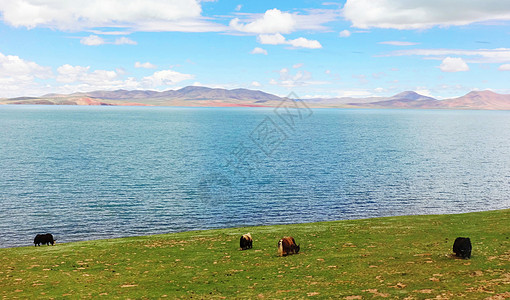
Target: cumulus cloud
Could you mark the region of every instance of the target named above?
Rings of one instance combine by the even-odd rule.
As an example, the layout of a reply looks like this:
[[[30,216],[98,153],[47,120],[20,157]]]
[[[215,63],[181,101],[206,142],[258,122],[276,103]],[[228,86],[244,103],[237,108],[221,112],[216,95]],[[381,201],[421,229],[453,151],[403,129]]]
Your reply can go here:
[[[241,15],[243,19],[235,18],[230,21],[230,29],[238,32],[257,34],[271,34],[280,33],[284,34],[302,30],[311,31],[326,31],[331,30],[325,24],[335,21],[341,18],[341,13],[339,9],[306,9],[306,13],[292,12],[294,13],[283,12],[275,8],[267,11],[263,14],[244,13]]]
[[[262,34],[258,36],[258,42],[262,44],[267,44],[276,45],[283,44],[290,45],[295,48],[301,48],[318,49],[323,47],[317,40],[309,40],[305,38],[301,37],[291,40],[286,40],[286,38],[277,32],[276,34]]]
[[[90,66],[74,66],[66,64],[57,68],[58,74],[56,78],[57,82],[65,84],[55,88],[61,92],[69,92],[99,90],[126,89],[146,89],[151,88],[155,89],[173,85],[182,81],[194,78],[194,76],[189,74],[185,74],[172,70],[163,70],[154,72],[152,75],[139,79],[132,77],[124,78],[124,73],[120,70],[91,70]]]
[[[339,35],[341,37],[347,37],[351,36],[351,32],[348,30],[344,30],[340,32]]]
[[[239,18],[235,18],[229,22],[230,27],[238,31],[250,33],[262,34],[277,33],[288,33],[292,32],[295,28],[296,22],[292,14],[286,12],[282,12],[275,8],[266,11],[262,16],[254,20],[254,21],[243,24]]]
[[[141,78],[127,77],[124,68],[117,68],[114,70],[94,70],[89,66],[85,66],[66,64],[59,66],[56,70],[56,76],[50,67],[41,66],[35,62],[24,60],[18,56],[10,55],[5,55],[0,52],[0,97],[33,96],[39,96],[46,93],[64,93],[83,92],[95,90],[134,89],[159,89],[174,85],[180,82],[194,78],[194,75],[182,73],[172,70],[162,70],[154,72],[152,75]],[[136,62],[135,67],[153,68],[157,67],[150,63],[142,63]]]
[[[156,87],[159,86],[166,86],[173,85],[182,81],[188,80],[194,78],[194,76],[189,74],[185,74],[172,70],[163,70],[155,72],[152,76],[143,77],[143,84]]]
[[[132,45],[137,45],[137,42],[130,39],[131,38],[123,37],[119,37],[121,38],[117,38],[114,42],[115,45],[125,45],[123,44]]]
[[[35,78],[35,77],[44,79],[50,77],[52,73],[51,68],[47,67],[41,66],[34,62],[25,60],[18,56],[12,55],[5,55],[0,52],[0,77],[19,77],[17,78],[26,77]]]
[[[292,45],[294,47],[298,48],[302,48],[317,49],[322,48],[322,45],[316,40],[309,40],[305,38],[301,37],[299,37],[299,38],[291,40],[288,40],[288,44]]]
[[[258,36],[258,42],[262,44],[268,44],[272,45],[285,44],[286,42],[286,38],[279,33],[275,33],[277,34],[262,34]]]
[[[262,85],[257,81],[253,81],[251,84],[251,86],[255,87],[259,87]]]
[[[498,70],[503,71],[510,71],[510,64],[504,64],[500,66],[499,66]]]
[[[19,96],[24,89],[29,89],[33,92],[37,92],[40,88],[39,84],[34,80],[39,79],[47,79],[53,76],[51,68],[49,67],[42,66],[34,62],[26,60],[14,55],[5,55],[0,52],[0,97],[8,97]]]
[[[85,29],[111,27],[120,28],[128,28],[132,30],[153,31],[218,31],[224,29],[223,25],[206,21],[201,16],[200,0],[170,0],[166,1],[156,0],[139,1],[135,0],[77,0],[73,1],[61,0],[0,0],[0,12],[2,13],[4,22],[12,26],[29,28],[42,27],[64,30],[72,30],[76,31]]]
[[[98,70],[90,71],[90,66],[74,66],[66,64],[57,68],[58,74],[56,80],[62,83],[74,83],[78,82],[81,83],[98,88],[107,87],[114,85],[121,84],[121,81],[119,77],[119,73],[117,71],[109,70]]]
[[[106,43],[104,39],[96,35],[89,35],[91,36],[81,38],[80,41],[80,43],[85,45],[92,46],[96,46],[101,45]]]
[[[442,62],[440,66],[438,67],[444,72],[455,72],[468,71],[469,67],[466,63],[462,58],[454,57],[446,57]]]
[[[149,62],[142,63],[138,62],[135,62],[135,68],[144,68],[148,69],[157,68],[157,66]]]
[[[266,55],[268,54],[267,50],[264,49],[259,47],[256,47],[249,53],[254,54],[261,54]]]
[[[416,29],[422,29],[437,26],[465,25],[470,23],[494,20],[510,20],[510,7],[507,2],[498,0],[487,0],[483,1],[475,0],[451,1],[406,0],[381,0],[377,1],[369,0],[347,0],[343,9],[343,14],[345,18],[351,22],[354,27],[365,29],[370,28]]]

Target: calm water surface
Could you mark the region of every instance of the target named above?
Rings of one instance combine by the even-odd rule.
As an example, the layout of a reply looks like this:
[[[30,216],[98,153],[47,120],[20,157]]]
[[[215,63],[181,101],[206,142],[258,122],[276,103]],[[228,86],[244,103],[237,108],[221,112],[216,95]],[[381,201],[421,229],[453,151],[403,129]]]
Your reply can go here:
[[[311,115],[278,116],[273,109],[220,108],[27,106],[0,106],[0,247],[30,245],[36,233],[51,232],[62,242],[236,226],[291,223],[415,214],[452,213],[510,208],[510,112],[498,111],[361,110],[315,109]]]

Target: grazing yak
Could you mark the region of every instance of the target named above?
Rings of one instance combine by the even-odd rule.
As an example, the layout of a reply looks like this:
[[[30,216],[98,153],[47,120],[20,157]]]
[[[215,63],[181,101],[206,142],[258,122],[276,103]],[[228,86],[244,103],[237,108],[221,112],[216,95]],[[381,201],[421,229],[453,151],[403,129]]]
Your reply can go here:
[[[455,252],[456,256],[459,257],[466,258],[470,258],[471,256],[472,247],[471,243],[470,238],[458,237],[454,242],[453,248],[453,252]]]
[[[53,238],[52,234],[46,233],[48,234],[37,234],[35,238],[34,237],[34,242],[35,246],[40,246],[40,244],[47,245],[54,245],[56,239]]]
[[[285,256],[291,254],[298,254],[298,253],[300,249],[300,245],[297,245],[293,237],[285,237],[281,239],[280,239],[278,243],[278,252],[279,256]]]
[[[253,241],[250,233],[249,233],[242,235],[240,239],[240,244],[241,250],[251,249]]]

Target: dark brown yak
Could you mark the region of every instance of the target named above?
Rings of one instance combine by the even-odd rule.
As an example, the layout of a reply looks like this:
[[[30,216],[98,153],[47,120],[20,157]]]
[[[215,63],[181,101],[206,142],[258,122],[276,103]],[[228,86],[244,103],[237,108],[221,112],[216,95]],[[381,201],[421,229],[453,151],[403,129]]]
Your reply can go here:
[[[455,252],[456,256],[459,257],[466,258],[470,258],[471,256],[472,247],[471,243],[470,238],[458,237],[454,242],[453,248],[453,252]]]
[[[248,233],[241,236],[240,240],[240,244],[241,250],[251,249],[252,247],[252,243],[253,241],[250,233]]]
[[[40,246],[40,244],[54,245],[55,241],[57,241],[53,238],[52,234],[46,233],[48,234],[37,234],[35,238],[34,239],[34,245],[36,246]]]
[[[295,244],[296,243],[293,237],[285,237],[281,239],[280,239],[278,243],[278,255],[281,256],[285,256],[291,254],[297,254],[300,250],[300,246]]]

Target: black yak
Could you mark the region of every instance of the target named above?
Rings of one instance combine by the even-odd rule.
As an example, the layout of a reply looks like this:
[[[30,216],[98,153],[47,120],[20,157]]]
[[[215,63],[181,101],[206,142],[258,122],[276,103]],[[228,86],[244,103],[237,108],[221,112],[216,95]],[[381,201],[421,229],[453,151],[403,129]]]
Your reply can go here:
[[[35,238],[34,239],[34,245],[36,246],[40,246],[40,244],[47,245],[54,245],[55,241],[57,241],[53,238],[52,234],[46,233],[48,234],[37,234]]]
[[[281,239],[280,239],[278,243],[278,252],[279,256],[285,256],[291,254],[297,254],[300,250],[300,245],[296,245],[296,243],[293,237],[285,237]]]
[[[241,250],[251,249],[253,241],[250,233],[249,233],[242,235],[240,239],[240,244]]]
[[[454,242],[453,248],[453,252],[455,252],[456,256],[464,258],[470,258],[471,256],[472,246],[469,238],[458,237]]]

